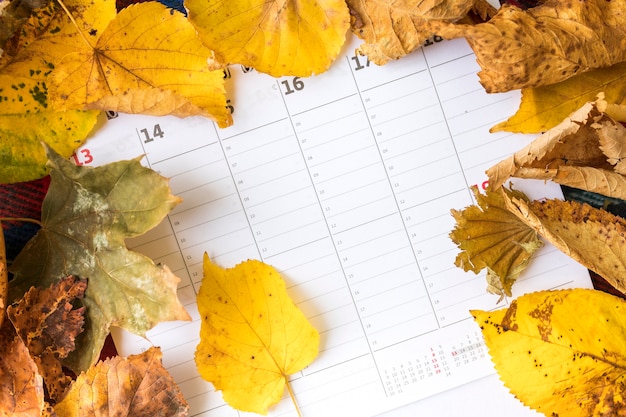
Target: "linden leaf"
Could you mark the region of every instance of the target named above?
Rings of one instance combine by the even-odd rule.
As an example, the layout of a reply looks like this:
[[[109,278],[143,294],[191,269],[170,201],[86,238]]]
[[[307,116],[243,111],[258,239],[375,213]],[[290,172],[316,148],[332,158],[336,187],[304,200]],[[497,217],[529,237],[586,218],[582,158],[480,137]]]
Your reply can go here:
[[[100,362],[78,377],[67,395],[54,409],[58,417],[126,416],[175,417],[187,415],[189,407],[170,374],[166,371],[161,362],[162,354],[160,349],[153,347],[138,355],[133,355],[127,358],[116,357]]]
[[[121,327],[140,335],[161,321],[174,320],[188,320],[189,316],[178,300],[176,293],[179,280],[166,266],[156,265],[149,258],[126,249],[125,238],[139,235],[156,226],[181,199],[171,195],[167,180],[151,170],[142,166],[138,160],[122,161],[94,168],[76,166],[48,148],[51,182],[42,207],[42,228],[19,255],[12,266],[14,277],[10,284],[11,299],[16,299],[32,286],[47,286],[64,276],[75,275],[87,278],[90,282],[83,301],[87,311],[86,329],[76,340],[77,349],[63,362],[74,370],[85,370],[97,360],[111,325]]]
[[[522,271],[526,268],[533,253],[543,245],[534,230],[521,221],[506,208],[504,195],[514,196],[522,200],[527,200],[524,194],[518,191],[499,188],[494,191],[488,189],[485,195],[481,194],[476,187],[472,187],[478,205],[470,206],[461,211],[451,210],[456,222],[455,227],[450,234],[451,238],[461,251],[456,257],[455,265],[465,270],[477,273],[486,268],[487,272],[488,292],[501,296],[511,296],[511,287]]]
[[[626,294],[626,220],[607,211],[595,208],[589,205],[575,201],[550,200],[529,202],[512,196],[506,203],[510,211],[530,227],[560,250],[570,257],[601,276],[614,287],[620,291]]]
[[[527,146],[508,158],[498,163],[487,170],[490,185],[496,188],[502,185],[510,176],[554,181],[560,184],[593,192],[616,198],[626,199],[626,177],[616,171],[601,148],[600,139],[600,132],[617,124],[600,111],[607,105],[601,98],[594,103],[587,103],[560,124],[537,138]],[[617,134],[622,134],[624,130],[616,129]]]
[[[337,56],[346,40],[346,34],[349,28],[349,13],[344,0],[293,1],[289,0],[271,1],[257,0],[235,1],[211,0],[187,0],[184,5],[189,11],[189,19],[196,27],[204,43],[215,52],[217,60],[226,64],[239,63],[274,76],[292,75],[299,76],[308,76],[326,71]]]
[[[626,61],[609,67],[598,69],[580,74],[559,83],[540,87],[523,89],[520,106],[516,113],[508,119],[491,128],[490,132],[506,131],[522,133],[534,133],[545,132],[558,124],[570,114],[588,102],[593,101],[599,93],[604,93],[606,101],[610,103],[622,103],[626,98]]]
[[[269,407],[281,400],[286,384],[293,399],[287,376],[304,368],[318,355],[319,335],[289,297],[283,280],[275,269],[259,261],[249,260],[229,269],[223,269],[212,263],[205,253],[204,260],[204,278],[198,294],[198,307],[201,319],[200,341],[196,350],[195,359],[200,375],[224,393],[223,397],[231,406],[240,410],[266,414]]]
[[[623,317],[626,312],[626,302],[618,297],[599,291],[587,289],[571,289],[556,291],[544,291],[527,294],[514,300],[509,308],[491,312],[475,310],[471,312],[481,329],[496,369],[502,381],[518,399],[528,406],[548,416],[586,417],[593,416],[621,416],[626,412],[624,370],[626,366],[626,349],[624,345],[626,330]]]
[[[25,344],[17,334],[10,320],[5,320],[0,327],[0,417],[40,417],[44,406],[44,392],[42,378],[39,374],[36,365],[33,361]]]
[[[560,82],[576,74],[626,61],[626,10],[624,1],[589,0],[577,1],[547,0],[540,5],[525,11],[505,3],[490,21],[474,25],[460,25],[440,22],[435,32],[444,38],[465,37],[474,51],[481,69],[478,75],[487,92],[500,92],[523,88],[534,87]]]
[[[388,0],[346,0],[350,10],[352,31],[366,42],[358,48],[358,52],[367,56],[369,60],[379,65],[383,65],[389,61],[402,57],[419,47],[428,39],[437,34],[432,23],[441,21],[456,22],[465,17],[472,8],[477,8],[486,13],[495,13],[495,9],[484,0],[433,0],[417,2],[409,0],[394,1]]]
[[[83,297],[87,285],[87,281],[71,276],[58,282],[43,290],[31,288],[22,299],[8,308],[7,313],[16,330],[26,345],[44,380],[49,398],[56,402],[63,397],[72,380],[69,376],[65,375],[60,361],[75,349],[75,337],[82,331],[84,307],[74,309],[71,303],[74,299]]]

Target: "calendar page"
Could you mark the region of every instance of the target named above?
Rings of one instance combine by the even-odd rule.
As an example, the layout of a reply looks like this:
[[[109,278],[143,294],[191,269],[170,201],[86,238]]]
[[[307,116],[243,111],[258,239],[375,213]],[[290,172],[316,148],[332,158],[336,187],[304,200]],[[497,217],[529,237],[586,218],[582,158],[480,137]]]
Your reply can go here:
[[[221,130],[207,118],[148,117],[111,114],[109,122],[73,156],[77,164],[94,165],[144,155],[143,163],[170,179],[173,193],[184,199],[158,228],[128,242],[129,247],[169,266],[180,278],[179,297],[194,321],[163,323],[148,333],[147,340],[118,330],[114,335],[120,354],[129,355],[157,345],[163,350],[163,361],[189,402],[192,416],[220,417],[246,415],[231,409],[209,383],[199,378],[194,361],[200,326],[195,300],[202,278],[203,253],[224,268],[248,259],[259,259],[277,268],[286,280],[289,294],[321,334],[320,355],[309,367],[290,377],[303,417],[402,415],[397,406],[427,404],[426,416],[455,401],[467,416],[503,415],[501,408],[489,413],[481,406],[464,407],[466,393],[480,399],[507,398],[517,417],[531,412],[515,402],[498,381],[480,332],[468,313],[470,309],[495,309],[509,304],[486,292],[485,278],[454,267],[458,250],[448,236],[455,223],[449,211],[473,204],[470,186],[486,187],[485,169],[531,141],[531,136],[488,133],[489,128],[514,112],[519,102],[519,92],[487,95],[478,82],[476,58],[464,40],[444,41],[435,37],[419,51],[381,68],[354,54],[355,39],[327,73],[308,78],[288,77],[276,79],[236,64],[224,72],[235,125]],[[592,286],[587,271],[547,244],[516,283],[516,294],[539,289]],[[560,195],[559,187],[521,180],[515,185],[535,198]],[[271,416],[297,416],[288,396],[269,412]],[[487,392],[471,390],[488,376],[497,383]]]

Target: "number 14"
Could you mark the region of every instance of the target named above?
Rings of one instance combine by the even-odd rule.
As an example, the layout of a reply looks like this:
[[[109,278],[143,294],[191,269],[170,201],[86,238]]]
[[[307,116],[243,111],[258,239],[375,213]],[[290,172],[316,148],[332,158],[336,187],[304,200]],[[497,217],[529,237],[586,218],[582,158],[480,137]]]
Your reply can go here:
[[[145,138],[143,143],[148,143],[153,141],[156,138],[163,138],[164,136],[164,132],[161,128],[159,124],[155,124],[153,128],[152,136],[150,136],[150,135],[147,128],[142,129],[138,132],[144,133],[143,134]]]

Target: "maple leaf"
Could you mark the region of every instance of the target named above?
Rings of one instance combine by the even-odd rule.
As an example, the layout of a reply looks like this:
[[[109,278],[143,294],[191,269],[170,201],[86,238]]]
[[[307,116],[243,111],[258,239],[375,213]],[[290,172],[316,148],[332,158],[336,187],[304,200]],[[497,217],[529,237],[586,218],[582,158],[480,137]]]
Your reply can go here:
[[[30,44],[16,57],[13,65],[26,65],[33,61],[50,63],[53,68],[50,76],[52,81],[49,87],[50,104],[56,109],[95,109],[158,115],[170,114],[179,116],[200,115],[213,118],[221,128],[233,123],[226,105],[223,71],[208,63],[213,53],[203,46],[194,28],[184,16],[157,2],[148,2],[132,5],[115,14],[115,1],[102,0],[86,3],[76,0],[72,0],[57,11],[46,33]]]
[[[42,227],[12,264],[14,278],[10,284],[10,299],[17,299],[32,286],[47,286],[65,276],[74,275],[89,279],[89,285],[83,300],[87,313],[85,330],[76,340],[77,349],[63,362],[72,369],[81,371],[90,367],[97,359],[111,325],[122,327],[141,336],[158,322],[169,320],[188,320],[189,316],[176,297],[178,279],[166,266],[155,265],[149,258],[126,249],[124,239],[139,235],[156,226],[180,199],[171,195],[167,180],[151,170],[142,166],[138,160],[122,161],[93,168],[76,166],[47,147],[52,181],[42,206]]]
[[[621,199],[626,199],[626,177],[615,171],[616,166],[608,160],[617,161],[606,156],[601,147],[600,136],[617,124],[601,111],[606,107],[606,102],[600,98],[595,103],[587,103],[558,125],[537,138],[528,145],[511,156],[491,167],[487,171],[490,185],[496,188],[503,184],[511,176],[523,178],[550,180],[565,185]],[[613,130],[613,134],[623,134],[623,129]]]
[[[516,113],[508,119],[491,128],[490,132],[506,131],[522,133],[540,133],[553,128],[570,114],[588,102],[593,101],[598,94],[603,93],[607,103],[620,104],[626,99],[626,61],[609,67],[598,69],[580,74],[559,83],[540,87],[523,89],[520,106]]]
[[[74,299],[83,297],[87,285],[87,281],[71,276],[58,282],[43,290],[32,288],[15,304],[9,306],[7,313],[17,332],[26,345],[46,385],[49,398],[55,402],[63,397],[72,380],[69,376],[65,375],[60,361],[67,356],[75,347],[74,338],[82,331],[84,307],[74,309],[71,303]]]
[[[122,416],[178,417],[188,415],[188,406],[170,374],[166,371],[161,362],[162,354],[160,349],[152,347],[143,353],[126,358],[116,357],[100,362],[78,376],[67,395],[54,409],[58,417]]]
[[[474,25],[452,24],[440,21],[435,29],[436,33],[445,38],[465,37],[474,51],[481,69],[478,75],[487,92],[493,93],[557,83],[576,74],[626,61],[626,11],[624,2],[600,0],[574,1],[548,0],[540,5],[525,11],[507,4],[503,5],[495,16],[487,22]]]
[[[196,349],[195,360],[201,376],[223,392],[223,398],[232,406],[240,410],[266,414],[269,407],[281,400],[286,384],[295,403],[287,378],[291,374],[304,368],[318,355],[319,335],[289,297],[283,280],[273,267],[256,260],[249,260],[229,269],[223,269],[212,263],[205,253],[204,260],[204,278],[198,294],[198,307],[201,318],[200,341]]]
[[[620,291],[626,294],[626,237],[626,220],[607,211],[595,208],[587,204],[574,201],[550,200],[528,202],[518,198],[512,197],[506,201],[508,209],[521,220],[561,251],[570,257],[601,276],[614,287]]]
[[[239,63],[274,76],[292,75],[299,76],[307,76],[324,72],[339,54],[345,41],[349,26],[349,13],[344,0],[284,1],[249,0],[245,1],[201,0],[187,0],[184,5],[189,11],[189,19],[196,26],[204,43],[215,52],[218,61],[228,64]]]
[[[0,328],[0,417],[40,417],[44,406],[44,392],[42,378],[23,341],[16,333],[12,323],[5,319]]]
[[[404,56],[417,48],[422,46],[424,42],[436,34],[432,23],[437,21],[457,22],[463,18],[474,8],[481,9],[483,15],[495,13],[495,9],[484,0],[434,0],[418,2],[407,0],[396,1],[388,0],[384,1],[376,0],[346,0],[350,10],[352,31],[366,42],[357,49],[362,54],[368,56],[369,60],[379,65]]]
[[[626,302],[619,298],[599,291],[586,289],[532,292],[514,300],[509,308],[491,312],[475,310],[471,312],[480,327],[499,376],[504,383],[518,399],[528,406],[546,415],[576,417],[625,415],[626,410],[624,376],[626,360],[624,316],[626,308]]]
[[[450,234],[451,239],[461,250],[455,261],[455,265],[467,271],[472,270],[475,274],[487,268],[488,292],[500,295],[500,300],[505,296],[511,296],[511,288],[515,281],[527,266],[533,253],[543,245],[536,232],[519,219],[507,209],[505,202],[505,195],[513,196],[526,201],[526,197],[523,193],[513,190],[506,190],[502,187],[495,190],[489,188],[483,196],[476,187],[471,187],[478,204],[470,206],[461,211],[451,210],[456,222],[455,227]]]

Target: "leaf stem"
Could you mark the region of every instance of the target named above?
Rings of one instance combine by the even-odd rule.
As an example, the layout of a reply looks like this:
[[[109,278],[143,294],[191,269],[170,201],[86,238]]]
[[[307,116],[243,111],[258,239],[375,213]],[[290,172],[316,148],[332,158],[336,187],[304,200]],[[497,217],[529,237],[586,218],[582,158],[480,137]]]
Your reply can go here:
[[[298,417],[302,417],[302,415],[293,391],[291,385],[288,380],[286,375],[285,377],[286,381],[286,386],[289,394],[293,403],[298,416]]]
[[[25,222],[34,223],[38,225],[43,228],[44,226],[41,222],[35,219],[29,218],[14,218],[4,217],[0,217],[0,222],[7,221],[14,221]]]
[[[63,2],[62,0],[56,0],[68,16],[70,20],[76,28],[77,31],[82,38],[85,43],[91,48],[93,49],[93,47],[81,29],[71,13],[67,7]]]

